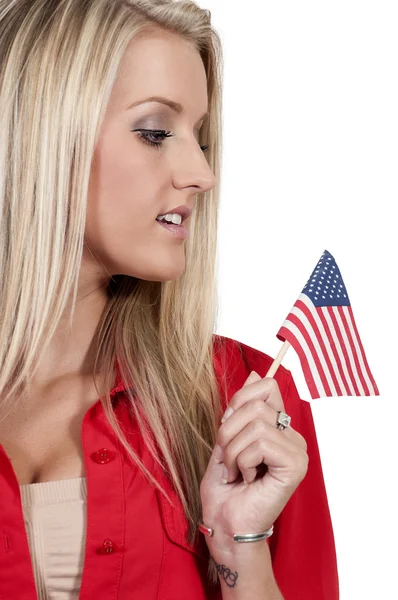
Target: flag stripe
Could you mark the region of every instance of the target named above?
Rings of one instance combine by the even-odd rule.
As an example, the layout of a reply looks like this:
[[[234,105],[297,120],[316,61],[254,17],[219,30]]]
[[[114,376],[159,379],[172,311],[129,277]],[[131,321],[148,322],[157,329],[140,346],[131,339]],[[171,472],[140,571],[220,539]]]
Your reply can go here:
[[[336,321],[332,319],[331,307],[323,307],[323,314],[329,325],[340,357],[339,365],[343,370],[345,377],[346,385],[349,390],[350,394],[354,396],[357,395],[352,383],[347,364],[346,357],[343,350],[341,340],[336,329]]]
[[[312,327],[312,329],[320,345],[324,361],[323,368],[328,375],[328,379],[333,395],[342,396],[342,391],[336,376],[336,372],[333,367],[332,360],[333,354],[328,337],[325,332],[322,321],[320,320],[318,312],[316,308],[306,294],[300,294],[299,298],[296,304],[303,312],[306,316]]]
[[[347,351],[346,342],[346,335],[344,338],[343,332],[341,326],[341,319],[339,319],[339,314],[335,307],[329,306],[328,311],[331,317],[335,327],[336,332],[342,348],[346,364],[348,369],[350,381],[354,389],[354,395],[361,395],[352,369],[352,365]]]
[[[360,351],[358,355],[359,348],[355,338],[355,334],[350,326],[350,317],[345,307],[341,307],[339,313],[343,323],[354,359],[358,377],[365,395],[371,395],[366,381],[365,380],[364,374],[360,364],[359,359]]]
[[[316,398],[321,396],[325,396],[325,393],[311,354],[302,335],[295,325],[286,319],[279,331],[278,336],[289,342],[298,355],[303,368],[305,379],[312,398]],[[318,382],[319,389],[316,387]]]
[[[289,315],[288,321],[284,323],[288,329],[291,322],[296,328],[294,331],[297,338],[305,343],[306,347],[304,350],[306,354],[308,362],[315,366],[311,370],[313,377],[315,373],[316,386],[319,390],[321,388],[325,391],[325,395],[331,395],[330,387],[327,384],[326,377],[319,359],[319,355],[314,346],[312,339],[304,325],[301,318],[300,318],[294,313],[297,309],[293,307]],[[301,336],[297,336],[299,332]]]
[[[336,375],[339,379],[342,393],[342,395],[349,395],[350,391],[350,388],[347,382],[346,376],[347,370],[344,364],[344,357],[332,323],[325,307],[319,307],[319,310],[318,314],[323,325],[327,336],[330,343],[335,361],[335,369]]]
[[[310,329],[307,318],[301,310],[301,309],[297,307],[297,301],[291,311],[289,318],[298,328],[304,338],[311,353],[324,389],[325,389],[326,395],[333,395],[329,384],[328,375],[325,370],[322,362],[324,363],[322,352],[317,339],[309,333]]]
[[[351,306],[347,306],[350,317],[350,321],[354,330],[356,338],[358,342],[360,348],[364,366],[370,382],[370,387],[373,388],[375,395],[379,395],[379,390],[370,370],[364,350],[359,334]]]

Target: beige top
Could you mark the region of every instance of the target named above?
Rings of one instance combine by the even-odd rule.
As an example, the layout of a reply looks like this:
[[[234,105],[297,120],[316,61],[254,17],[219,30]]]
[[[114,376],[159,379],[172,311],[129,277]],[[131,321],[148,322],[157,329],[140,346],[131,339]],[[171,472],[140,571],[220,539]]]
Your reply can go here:
[[[87,482],[85,477],[20,485],[21,497],[25,524],[33,567],[37,592],[39,600],[77,600],[79,596],[84,559],[86,528],[86,514]]]

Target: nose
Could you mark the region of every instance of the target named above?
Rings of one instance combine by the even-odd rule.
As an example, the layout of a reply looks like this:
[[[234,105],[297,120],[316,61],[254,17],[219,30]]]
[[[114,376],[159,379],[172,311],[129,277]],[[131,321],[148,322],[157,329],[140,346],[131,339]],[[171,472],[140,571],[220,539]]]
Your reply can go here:
[[[197,146],[196,151],[192,153],[186,153],[185,158],[180,155],[178,161],[178,166],[175,171],[173,182],[175,188],[180,189],[191,187],[195,188],[195,193],[201,193],[209,191],[215,186],[217,179],[210,166],[203,151]]]

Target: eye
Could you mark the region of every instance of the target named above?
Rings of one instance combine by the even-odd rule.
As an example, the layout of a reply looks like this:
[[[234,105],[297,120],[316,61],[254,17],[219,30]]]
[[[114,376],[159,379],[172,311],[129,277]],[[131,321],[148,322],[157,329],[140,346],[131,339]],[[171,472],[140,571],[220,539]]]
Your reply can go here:
[[[170,131],[160,130],[138,129],[131,131],[138,132],[140,137],[143,141],[151,146],[159,149],[163,144],[165,138],[175,136]],[[208,144],[201,147],[201,151],[206,152],[209,148]]]
[[[140,129],[136,130],[132,130],[138,132],[141,139],[146,143],[153,147],[160,148],[163,144],[163,140],[168,137],[172,137],[174,135],[169,131],[159,130]]]

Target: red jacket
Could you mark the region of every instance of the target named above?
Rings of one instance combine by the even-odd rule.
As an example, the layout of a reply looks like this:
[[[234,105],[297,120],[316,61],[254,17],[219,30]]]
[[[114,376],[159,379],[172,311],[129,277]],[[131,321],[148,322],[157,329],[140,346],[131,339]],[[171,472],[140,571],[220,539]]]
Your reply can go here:
[[[222,600],[220,585],[211,595],[206,584],[208,550],[204,537],[192,548],[186,541],[187,523],[179,500],[166,478],[161,481],[176,502],[176,508],[171,507],[162,494],[152,487],[138,469],[131,463],[107,422],[100,399],[86,411],[82,426],[82,439],[87,481],[87,533],[84,564],[79,600]],[[307,439],[309,459],[308,473],[275,523],[273,536],[269,540],[275,576],[285,600],[337,600],[339,596],[334,538],[310,404],[300,400],[290,372],[280,366],[275,376],[284,399],[286,411],[292,418],[292,426]],[[23,518],[19,485],[10,460],[0,445],[0,600],[37,600],[32,564]],[[215,365],[219,383],[224,375],[228,388],[225,407],[233,394],[241,387],[252,369],[264,377],[273,359],[260,351],[226,337],[214,335]],[[150,470],[160,476],[123,399],[123,384],[118,375],[111,397],[115,410],[132,446]]]

